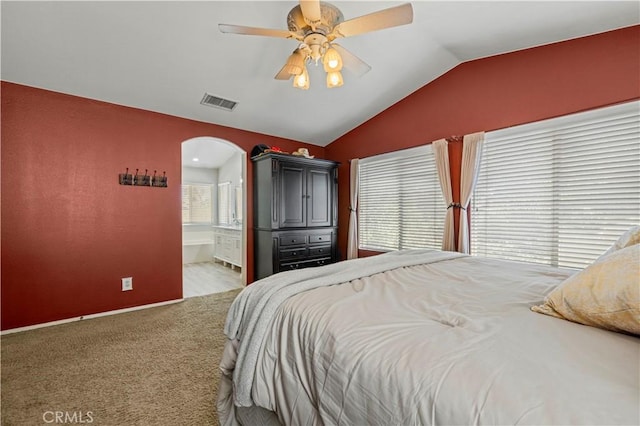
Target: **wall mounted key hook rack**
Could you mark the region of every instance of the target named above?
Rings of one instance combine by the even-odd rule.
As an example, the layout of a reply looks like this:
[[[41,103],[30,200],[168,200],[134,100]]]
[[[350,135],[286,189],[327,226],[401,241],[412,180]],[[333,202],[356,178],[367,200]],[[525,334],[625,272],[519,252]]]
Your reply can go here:
[[[162,176],[157,175],[157,170],[154,170],[153,176],[148,175],[148,169],[145,169],[144,174],[140,174],[139,171],[141,169],[136,169],[135,174],[130,174],[127,167],[125,173],[119,174],[119,184],[122,185],[141,186],[154,187],[162,187],[166,188],[168,186],[167,181],[166,170]]]
[[[119,174],[119,183],[122,185],[133,185],[133,177],[132,175],[128,173],[129,168],[126,168],[126,170],[124,174]]]
[[[148,173],[148,169],[145,169],[145,171],[144,175],[138,175],[138,169],[136,169],[136,174],[134,177],[133,185],[138,186],[150,186],[151,179],[149,175],[148,177],[147,171]]]
[[[154,170],[154,174],[152,179],[151,181],[151,185],[155,187],[167,187],[167,182],[166,171],[164,171],[162,176],[156,176],[156,170]]]

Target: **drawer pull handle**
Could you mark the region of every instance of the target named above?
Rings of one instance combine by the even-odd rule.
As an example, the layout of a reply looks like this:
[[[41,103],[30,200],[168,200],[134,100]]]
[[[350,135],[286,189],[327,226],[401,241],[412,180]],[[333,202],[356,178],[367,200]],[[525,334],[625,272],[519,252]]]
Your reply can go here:
[[[319,252],[322,253],[323,251],[323,249],[319,249]]]
[[[294,239],[292,239],[291,242],[294,243],[297,241]]]
[[[292,255],[295,256],[297,255],[297,252],[293,252]]]
[[[322,239],[322,237],[318,237],[318,240],[321,241]]]

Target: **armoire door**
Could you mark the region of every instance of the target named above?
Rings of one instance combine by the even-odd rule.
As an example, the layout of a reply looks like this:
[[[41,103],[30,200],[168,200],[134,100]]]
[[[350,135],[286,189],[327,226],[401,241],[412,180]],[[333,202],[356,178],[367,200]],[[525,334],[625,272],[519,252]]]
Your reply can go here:
[[[333,205],[332,200],[332,174],[331,170],[325,169],[319,169],[309,168],[307,175],[307,227],[332,226]]]
[[[279,196],[280,200],[280,219],[279,224],[281,228],[307,227],[307,223],[306,216],[307,216],[306,169],[303,167],[291,164],[281,163],[280,176],[280,192]]]

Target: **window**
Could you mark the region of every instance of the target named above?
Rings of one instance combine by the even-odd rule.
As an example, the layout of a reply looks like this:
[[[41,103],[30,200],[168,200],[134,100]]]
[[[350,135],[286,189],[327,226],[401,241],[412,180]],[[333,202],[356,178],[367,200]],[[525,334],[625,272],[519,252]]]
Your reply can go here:
[[[210,224],[212,221],[212,189],[211,185],[203,184],[182,184],[182,223],[187,224],[203,223]]]
[[[231,223],[231,219],[232,215],[230,211],[231,204],[230,201],[230,182],[226,182],[218,184],[218,224],[227,225]]]
[[[238,223],[241,223],[243,220],[243,193],[242,186],[237,186],[235,189],[235,217]],[[242,183],[242,178],[240,180]]]
[[[472,254],[574,268],[583,268],[599,256],[627,229],[640,223],[640,157],[639,102],[634,102],[487,133],[484,146],[483,159],[472,206],[471,245]]]
[[[441,192],[433,153],[430,145],[419,147],[371,157],[360,160],[358,213],[359,227],[359,248],[381,251],[415,248],[441,248],[445,213],[446,209]]]

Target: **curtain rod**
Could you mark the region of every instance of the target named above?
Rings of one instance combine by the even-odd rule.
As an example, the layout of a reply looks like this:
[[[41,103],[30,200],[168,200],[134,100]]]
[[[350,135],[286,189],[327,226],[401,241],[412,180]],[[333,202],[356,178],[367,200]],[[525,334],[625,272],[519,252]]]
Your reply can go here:
[[[444,139],[448,142],[462,142],[464,137],[465,136],[461,136],[453,135]],[[349,158],[348,163],[351,163],[351,159],[350,160]]]

